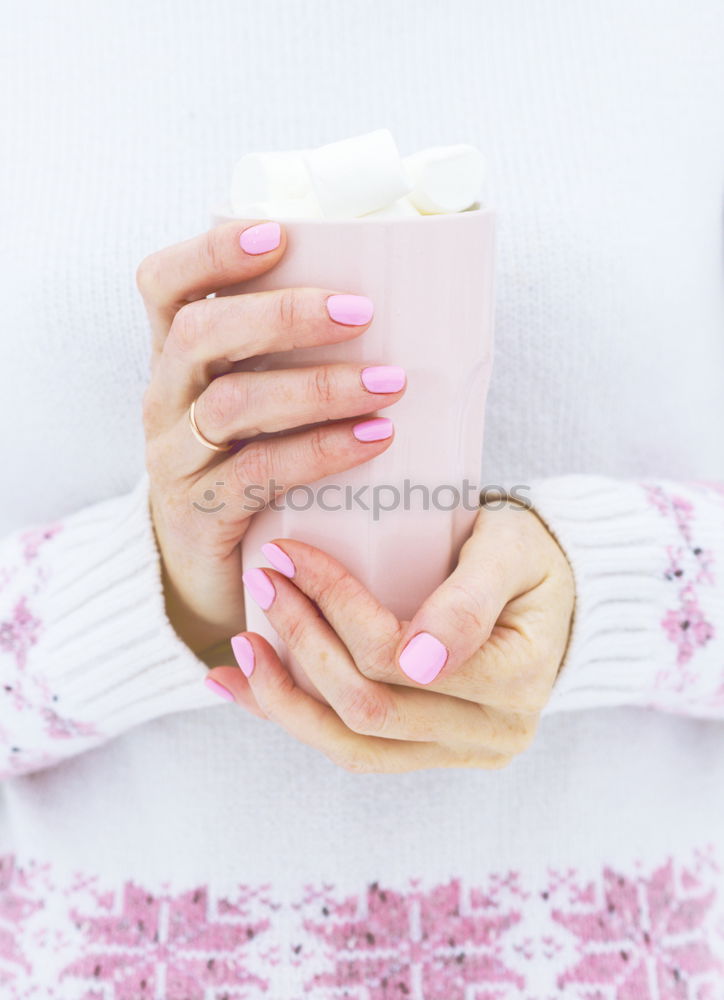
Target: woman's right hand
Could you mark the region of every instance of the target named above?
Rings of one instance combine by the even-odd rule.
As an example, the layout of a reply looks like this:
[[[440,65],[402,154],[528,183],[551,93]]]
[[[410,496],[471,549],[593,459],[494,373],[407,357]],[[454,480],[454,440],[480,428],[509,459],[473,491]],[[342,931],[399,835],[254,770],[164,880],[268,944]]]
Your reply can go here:
[[[237,220],[219,226],[202,235],[148,256],[138,268],[137,281],[153,331],[152,372],[144,400],[144,423],[152,518],[162,559],[166,613],[178,634],[196,654],[210,662],[211,649],[245,627],[240,542],[255,508],[246,490],[268,502],[271,481],[288,488],[354,467],[388,449],[393,433],[391,422],[378,420],[358,439],[360,416],[397,401],[405,390],[387,391],[395,374],[404,383],[404,372],[344,363],[259,372],[235,370],[235,363],[256,355],[343,341],[362,334],[372,320],[373,304],[367,298],[332,289],[301,287],[206,298],[210,293],[241,283],[273,268],[285,251],[286,236],[280,224]],[[234,440],[249,442],[230,451],[214,452],[195,439],[187,413],[194,399],[197,428],[207,440],[222,445]],[[330,421],[320,427],[292,430],[320,421]],[[257,435],[288,430],[266,439]]]

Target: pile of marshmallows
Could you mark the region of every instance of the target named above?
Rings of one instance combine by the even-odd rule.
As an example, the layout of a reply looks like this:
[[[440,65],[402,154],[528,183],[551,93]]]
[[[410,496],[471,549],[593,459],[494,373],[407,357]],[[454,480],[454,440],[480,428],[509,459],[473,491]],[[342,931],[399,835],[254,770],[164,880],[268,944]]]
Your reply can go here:
[[[248,218],[316,218],[320,219],[387,218],[460,212],[477,206],[482,199],[485,165],[482,154],[473,146],[462,145],[431,147],[402,158],[390,130],[379,130],[312,149],[248,154],[236,163],[233,173],[230,202],[233,216]]]

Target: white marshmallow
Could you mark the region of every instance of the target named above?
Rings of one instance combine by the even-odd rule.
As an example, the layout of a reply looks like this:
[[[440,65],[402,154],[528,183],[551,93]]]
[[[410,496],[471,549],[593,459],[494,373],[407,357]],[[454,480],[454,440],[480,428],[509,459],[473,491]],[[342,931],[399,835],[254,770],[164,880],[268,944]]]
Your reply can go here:
[[[421,150],[402,160],[412,188],[409,199],[420,212],[427,214],[452,213],[465,210],[482,198],[485,173],[485,161],[481,152],[470,144],[433,147]]]
[[[280,152],[252,153],[244,156],[235,164],[232,177],[230,200],[232,211],[237,215],[241,215],[239,207],[255,202],[286,201],[309,197],[312,193],[310,178],[302,155],[303,151],[282,151]]]
[[[306,198],[269,200],[265,201],[249,201],[238,203],[232,213],[237,217],[252,219],[318,219],[323,217],[316,199],[310,196]]]
[[[368,213],[360,218],[392,218],[419,217],[420,213],[412,204],[407,197],[403,197],[376,211]]]
[[[384,208],[409,192],[410,188],[394,138],[388,129],[380,129],[369,133],[336,142],[305,152],[304,157],[316,196],[324,216],[333,219],[355,218]]]

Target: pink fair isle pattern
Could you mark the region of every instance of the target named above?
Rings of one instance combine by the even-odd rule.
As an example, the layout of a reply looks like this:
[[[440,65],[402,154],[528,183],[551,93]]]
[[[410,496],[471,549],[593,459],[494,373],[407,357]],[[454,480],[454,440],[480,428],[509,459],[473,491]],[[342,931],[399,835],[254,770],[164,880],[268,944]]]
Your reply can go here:
[[[62,531],[62,523],[54,523],[12,536],[5,542],[0,579],[0,777],[15,775],[51,765],[66,755],[71,746],[74,753],[98,741],[99,735],[93,725],[73,718],[63,710],[62,700],[42,672],[42,664],[34,664],[31,670],[28,661],[42,634],[43,622],[34,608],[49,580],[48,562],[43,557],[45,546]]]
[[[425,890],[414,882],[404,893],[372,883],[362,894],[336,898],[332,892],[318,893],[310,886],[304,904],[311,903],[317,917],[304,917],[302,926],[307,935],[319,943],[318,953],[329,956],[326,969],[309,977],[304,986],[308,993],[341,1000],[364,988],[368,1000],[387,1000],[394,997],[423,997],[435,1000],[465,1000],[477,986],[477,996],[489,998],[504,997],[509,988],[524,989],[525,977],[505,963],[501,946],[502,939],[521,919],[521,912],[499,890],[499,884],[480,889],[463,890],[459,878],[448,883]]]
[[[212,902],[206,887],[199,887],[177,895],[167,892],[156,894],[132,883],[126,883],[117,900],[111,894],[104,899],[100,913],[83,914],[71,909],[70,917],[84,938],[82,956],[61,970],[60,978],[104,985],[114,1000],[137,1000],[161,997],[205,1000],[212,988],[215,996],[230,1000],[242,1000],[265,989],[266,981],[247,969],[247,954],[251,942],[269,928],[269,920],[252,917],[253,898],[265,890],[242,886],[235,900],[221,899]]]
[[[676,654],[674,667],[664,666],[656,675],[657,689],[678,693],[687,691],[695,686],[700,678],[694,665],[690,665],[698,652],[703,651],[715,637],[715,628],[702,604],[702,590],[712,593],[715,582],[714,554],[696,542],[694,533],[696,514],[695,502],[685,497],[669,492],[659,485],[642,484],[648,501],[661,515],[669,520],[678,540],[667,548],[667,563],[663,573],[665,579],[670,582],[675,598],[675,604],[667,609],[661,621],[662,628],[668,640],[675,646]],[[724,663],[720,678],[724,684]]]
[[[716,997],[713,987],[724,984],[724,961],[714,951],[707,937],[706,927],[717,899],[717,890],[693,871],[684,868],[676,874],[672,860],[650,873],[624,874],[612,868],[605,868],[600,882],[575,887],[576,897],[572,906],[553,910],[551,917],[576,936],[581,958],[558,978],[560,989],[576,986],[596,989],[584,995],[615,1000],[681,1000],[691,997]]]
[[[461,876],[425,886],[423,879],[411,879],[406,887],[372,883],[341,894],[332,883],[303,886],[296,900],[276,898],[271,884],[237,884],[218,894],[209,887],[147,886],[131,880],[115,885],[83,871],[66,878],[54,877],[49,865],[7,856],[0,860],[0,997],[10,1000],[303,1000],[549,1000],[721,1000],[724,980],[724,923],[722,877],[713,848],[703,847],[686,864],[669,859],[625,870],[611,864],[598,874],[552,870],[535,882],[522,880],[518,872],[490,873],[483,884],[466,884]]]

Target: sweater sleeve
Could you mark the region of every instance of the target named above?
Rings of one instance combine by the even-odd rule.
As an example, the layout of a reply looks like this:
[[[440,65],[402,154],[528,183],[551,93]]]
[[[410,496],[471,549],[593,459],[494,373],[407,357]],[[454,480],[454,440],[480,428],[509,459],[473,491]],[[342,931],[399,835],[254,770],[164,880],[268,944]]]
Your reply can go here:
[[[0,777],[39,770],[99,744],[137,724],[171,712],[213,704],[218,700],[202,684],[207,668],[178,637],[165,613],[160,562],[149,512],[147,476],[143,477],[131,493],[92,505],[56,522],[19,531],[0,540]]]
[[[572,566],[576,587],[576,605],[568,649],[545,713],[619,705],[639,706],[684,715],[724,719],[724,485],[665,481],[628,481],[596,476],[571,475],[540,480],[532,485],[531,505],[557,539]]]

